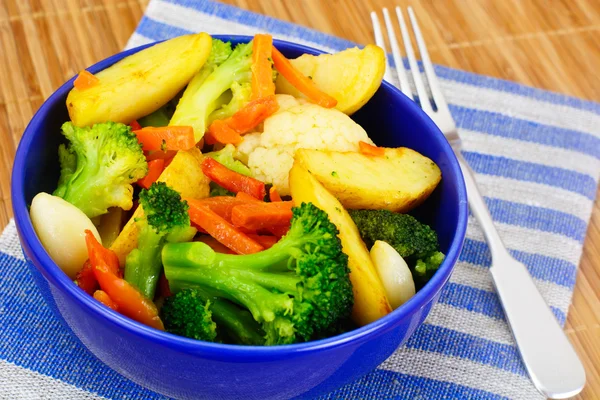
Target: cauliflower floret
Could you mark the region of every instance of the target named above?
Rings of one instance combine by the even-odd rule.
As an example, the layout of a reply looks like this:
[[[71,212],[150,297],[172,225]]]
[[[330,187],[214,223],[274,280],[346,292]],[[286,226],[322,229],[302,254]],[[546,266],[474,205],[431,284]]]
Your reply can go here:
[[[281,195],[289,195],[288,173],[293,164],[295,151],[300,148],[335,151],[359,151],[358,141],[362,141],[373,144],[364,129],[345,114],[335,109],[327,109],[322,107],[288,95],[276,95],[280,108],[275,114],[265,120],[262,133],[258,132],[245,135],[244,140],[237,148],[236,157],[249,166],[253,177],[264,182],[273,184]]]

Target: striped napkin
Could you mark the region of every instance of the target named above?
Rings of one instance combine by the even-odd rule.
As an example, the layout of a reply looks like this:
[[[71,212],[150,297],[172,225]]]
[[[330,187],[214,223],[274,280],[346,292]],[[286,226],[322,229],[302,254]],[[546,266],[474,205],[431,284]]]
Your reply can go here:
[[[436,66],[443,88],[464,142],[465,157],[476,172],[478,182],[502,237],[513,255],[527,266],[543,296],[560,322],[564,324],[572,295],[577,268],[597,186],[600,168],[600,105],[499,80]],[[490,255],[477,222],[471,217],[463,252],[449,283],[426,321],[407,343],[377,369],[360,380],[329,394],[326,398],[421,398],[536,399],[541,398],[531,383],[521,362],[488,273]],[[129,381],[102,364],[58,323],[45,305],[23,261],[14,224],[10,222],[0,239],[0,396],[4,399],[163,398]],[[338,51],[354,45],[350,42],[277,20],[210,1],[174,0],[152,0],[128,47],[193,32],[253,34],[259,32],[270,32],[277,38],[303,43],[327,51]]]

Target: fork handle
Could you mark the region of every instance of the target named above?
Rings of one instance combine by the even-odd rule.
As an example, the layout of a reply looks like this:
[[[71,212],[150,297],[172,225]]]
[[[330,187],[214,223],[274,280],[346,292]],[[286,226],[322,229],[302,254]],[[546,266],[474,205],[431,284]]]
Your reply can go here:
[[[506,250],[496,229],[486,205],[477,187],[473,173],[460,152],[455,152],[462,169],[471,210],[482,228],[487,242],[492,254],[492,266],[490,270],[494,284],[525,366],[535,386],[541,393],[550,398],[561,399],[573,396],[580,392],[585,384],[585,370],[576,353],[550,309],[537,289],[532,278],[523,264],[515,260]]]

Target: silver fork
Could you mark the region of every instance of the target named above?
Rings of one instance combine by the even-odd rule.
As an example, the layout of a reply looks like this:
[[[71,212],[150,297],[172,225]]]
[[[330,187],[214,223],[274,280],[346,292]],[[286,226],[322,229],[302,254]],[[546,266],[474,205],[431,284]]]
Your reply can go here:
[[[461,153],[461,141],[455,124],[441,90],[423,38],[412,8],[408,6],[408,13],[424,68],[425,74],[436,109],[432,107],[427,91],[417,64],[409,33],[399,6],[395,8],[413,81],[421,107],[442,131],[455,152],[465,180],[470,208],[482,229],[492,255],[492,264],[490,271],[494,284],[526,369],[536,388],[545,396],[555,399],[567,398],[578,394],[585,386],[585,371],[580,360],[554,316],[537,289],[525,266],[513,258],[506,249],[494,224],[483,198],[478,189],[473,173]],[[414,99],[388,10],[384,8],[383,13],[401,90],[408,98]],[[372,12],[371,16],[377,45],[385,49],[384,41],[377,13]],[[384,78],[390,82],[392,72],[389,67]]]

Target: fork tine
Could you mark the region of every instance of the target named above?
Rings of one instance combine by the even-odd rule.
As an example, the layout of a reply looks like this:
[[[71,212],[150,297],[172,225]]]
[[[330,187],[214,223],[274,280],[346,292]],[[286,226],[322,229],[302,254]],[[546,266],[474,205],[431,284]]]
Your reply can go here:
[[[387,58],[387,52],[379,20],[377,15],[375,11],[371,12],[372,25],[373,25],[376,44],[383,49],[386,61],[386,69],[384,75],[384,80],[391,82],[393,78],[392,75]]]
[[[388,37],[391,45],[393,57],[396,67],[396,69],[400,84],[400,88],[403,93],[412,100],[414,100],[412,91],[410,87],[406,71],[403,62],[400,50],[393,25],[390,18],[387,8],[383,8],[383,13],[386,26],[387,27]]]
[[[415,36],[417,44],[421,57],[421,58],[432,95],[434,101],[438,109],[449,110],[444,96],[440,88],[439,83],[429,56],[427,48],[419,27],[412,7],[408,7],[408,13]]]
[[[433,110],[420,73],[411,41],[400,7],[396,7],[396,12],[400,25],[403,40],[412,75],[417,91],[421,107],[428,114],[433,112]]]

